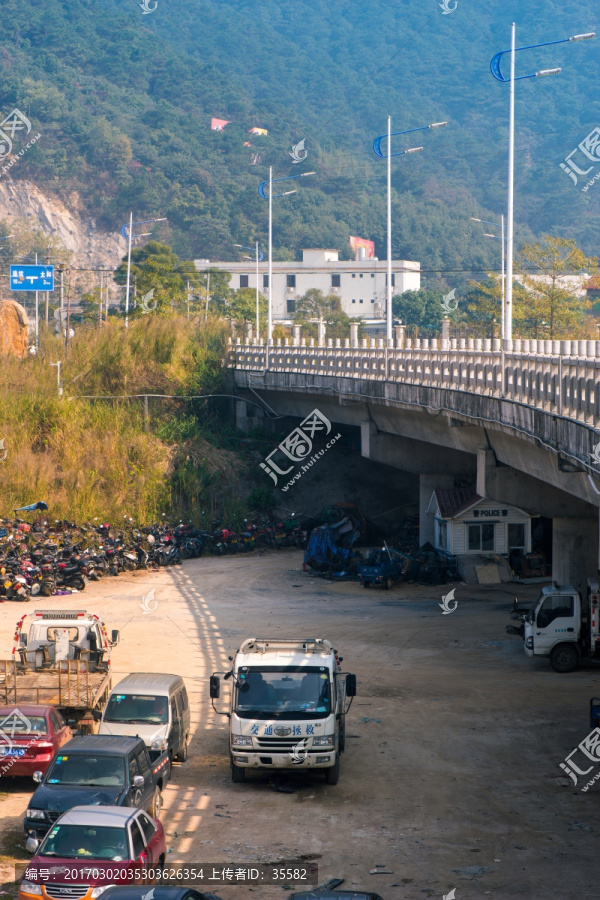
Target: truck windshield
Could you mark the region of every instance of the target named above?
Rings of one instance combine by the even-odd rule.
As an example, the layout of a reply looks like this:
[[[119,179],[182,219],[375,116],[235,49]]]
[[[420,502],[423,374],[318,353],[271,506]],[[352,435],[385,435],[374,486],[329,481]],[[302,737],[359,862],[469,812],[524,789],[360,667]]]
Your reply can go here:
[[[53,784],[100,786],[123,786],[125,782],[124,761],[121,757],[99,755],[95,756],[86,754],[63,754],[59,753],[48,772],[46,783]]]
[[[104,721],[118,723],[141,724],[168,724],[168,698],[164,696],[145,695],[113,694],[109,699],[104,716]]]
[[[118,827],[93,827],[77,825],[57,825],[51,829],[39,850],[38,855],[42,857],[54,857],[76,859],[89,859],[121,861],[127,860],[129,856],[125,829]]]
[[[297,718],[324,718],[331,714],[331,691],[328,670],[324,667],[265,667],[246,667],[238,670],[238,684],[235,711],[242,718],[292,719]]]

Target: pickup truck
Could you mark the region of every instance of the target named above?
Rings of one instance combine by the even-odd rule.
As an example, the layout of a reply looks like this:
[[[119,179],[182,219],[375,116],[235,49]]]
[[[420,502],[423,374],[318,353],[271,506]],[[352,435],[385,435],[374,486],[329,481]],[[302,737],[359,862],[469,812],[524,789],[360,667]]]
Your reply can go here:
[[[40,784],[29,802],[24,823],[26,837],[42,838],[62,813],[77,806],[103,805],[108,806],[137,807],[147,810],[153,818],[159,818],[162,802],[162,791],[170,777],[169,757],[167,750],[152,760],[143,740],[138,737],[83,735],[73,738],[56,753],[46,773],[36,772],[33,779]]]
[[[365,588],[375,585],[383,586],[389,590],[395,582],[403,580],[410,562],[409,558],[399,552],[384,545],[383,549],[370,551],[365,559],[359,563],[357,572],[359,580]]]

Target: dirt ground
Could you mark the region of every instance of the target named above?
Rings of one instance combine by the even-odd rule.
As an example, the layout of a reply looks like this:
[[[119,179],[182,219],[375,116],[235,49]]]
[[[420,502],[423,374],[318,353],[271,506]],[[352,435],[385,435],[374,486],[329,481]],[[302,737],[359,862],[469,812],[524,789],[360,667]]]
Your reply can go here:
[[[85,594],[31,602],[30,607],[88,608],[102,614],[109,628],[120,628],[121,640],[113,655],[114,681],[133,671],[177,672],[185,678],[192,703],[193,735],[188,762],[174,767],[162,815],[169,847],[168,862],[244,864],[310,858],[319,864],[319,882],[344,877],[346,888],[376,891],[386,900],[441,898],[455,887],[457,900],[483,897],[583,900],[597,896],[598,783],[585,794],[563,777],[558,763],[588,734],[588,699],[598,690],[598,669],[591,664],[571,675],[556,675],[546,661],[526,659],[519,639],[505,634],[514,586],[456,587],[457,610],[445,616],[439,607],[445,588],[401,584],[391,591],[365,590],[355,583],[332,584],[301,572],[301,552],[289,550],[264,554],[188,561],[179,568],[122,576],[89,585]],[[227,751],[227,719],[213,714],[208,696],[209,673],[228,667],[227,658],[248,636],[327,637],[344,657],[344,668],[357,674],[358,693],[347,720],[347,745],[338,786],[327,786],[322,775],[297,779],[297,793],[277,793],[263,773],[238,786],[231,783]],[[21,821],[33,784],[4,778],[0,784],[0,839],[5,883],[13,855],[25,860]],[[9,655],[16,620],[26,611],[21,603],[0,605],[0,659]],[[287,895],[283,887],[236,885],[211,889],[227,900],[243,900],[250,892],[276,898]],[[157,607],[153,613],[142,612],[142,597],[154,588]],[[518,587],[519,597],[527,601],[537,595],[537,587]]]

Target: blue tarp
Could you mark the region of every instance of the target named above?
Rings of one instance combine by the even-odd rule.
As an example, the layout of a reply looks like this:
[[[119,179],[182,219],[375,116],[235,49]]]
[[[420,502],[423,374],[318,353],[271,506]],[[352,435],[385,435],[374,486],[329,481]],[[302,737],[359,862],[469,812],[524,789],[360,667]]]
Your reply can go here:
[[[353,555],[352,549],[338,546],[334,541],[333,536],[338,533],[338,526],[323,525],[313,529],[307,544],[304,560],[306,564],[317,571],[324,572],[347,564]]]

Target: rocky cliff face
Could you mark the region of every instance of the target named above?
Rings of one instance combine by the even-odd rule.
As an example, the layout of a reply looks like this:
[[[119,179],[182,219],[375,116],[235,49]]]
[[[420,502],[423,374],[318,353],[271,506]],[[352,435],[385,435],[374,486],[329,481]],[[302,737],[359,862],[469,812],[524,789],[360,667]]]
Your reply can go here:
[[[119,233],[105,233],[98,230],[94,221],[77,214],[78,198],[74,196],[68,208],[60,199],[44,193],[35,184],[25,181],[13,181],[3,178],[0,182],[0,219],[6,219],[10,226],[11,219],[27,219],[32,227],[37,227],[46,233],[59,239],[66,248],[72,252],[71,265],[77,268],[95,268],[114,269],[126,252],[126,242]]]
[[[29,343],[28,336],[28,316],[23,306],[12,300],[0,301],[0,354],[11,354],[23,358],[27,353]]]

